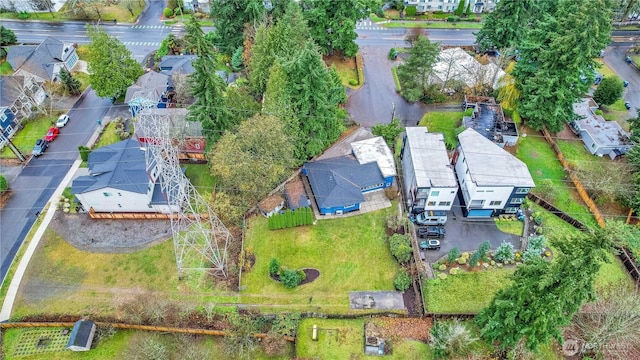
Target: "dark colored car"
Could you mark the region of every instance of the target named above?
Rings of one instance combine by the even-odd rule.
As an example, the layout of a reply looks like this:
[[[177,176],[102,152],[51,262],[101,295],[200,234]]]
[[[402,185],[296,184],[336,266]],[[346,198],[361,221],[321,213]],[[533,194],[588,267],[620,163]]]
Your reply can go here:
[[[626,109],[629,110],[631,109],[631,104],[629,102],[625,102],[625,104],[624,104]]]
[[[51,127],[48,131],[45,138],[46,141],[49,142],[53,141],[58,135],[59,133],[59,128],[55,127]]]
[[[419,227],[417,230],[417,236],[423,238],[443,238],[445,235],[445,231],[444,227],[438,226],[428,226],[424,227]]]
[[[424,240],[420,242],[420,249],[425,250],[440,250],[440,241],[438,240]]]
[[[48,142],[46,140],[42,139],[38,139],[36,143],[33,148],[32,155],[36,157],[44,153],[44,152],[48,146]]]

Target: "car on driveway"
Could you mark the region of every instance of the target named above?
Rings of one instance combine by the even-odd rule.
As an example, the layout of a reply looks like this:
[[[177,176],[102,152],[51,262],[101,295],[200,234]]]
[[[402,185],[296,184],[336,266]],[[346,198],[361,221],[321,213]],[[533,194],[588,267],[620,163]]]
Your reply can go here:
[[[434,225],[444,225],[447,220],[447,211],[425,211],[416,215],[415,216],[415,223],[419,225],[425,226]]]
[[[36,157],[44,153],[44,152],[48,146],[48,142],[44,139],[38,139],[36,143],[33,148],[32,155]]]
[[[445,235],[445,231],[444,227],[440,226],[428,226],[424,227],[418,227],[416,231],[418,237],[425,238],[443,238]]]
[[[46,135],[45,139],[47,142],[51,142],[52,141],[57,137],[59,133],[59,129],[57,127],[53,127],[51,128],[50,128]]]
[[[65,126],[69,120],[69,116],[67,114],[63,114],[57,119],[56,123],[56,127],[61,128]]]
[[[421,241],[419,245],[421,250],[440,250],[440,241],[431,239],[432,240],[425,240]]]

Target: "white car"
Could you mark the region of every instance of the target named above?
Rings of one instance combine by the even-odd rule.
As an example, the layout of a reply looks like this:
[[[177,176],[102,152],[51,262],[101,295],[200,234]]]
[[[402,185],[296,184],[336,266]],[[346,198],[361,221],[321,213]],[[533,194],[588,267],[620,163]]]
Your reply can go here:
[[[65,126],[69,120],[69,116],[66,114],[64,114],[60,116],[56,122],[56,127],[61,128]]]

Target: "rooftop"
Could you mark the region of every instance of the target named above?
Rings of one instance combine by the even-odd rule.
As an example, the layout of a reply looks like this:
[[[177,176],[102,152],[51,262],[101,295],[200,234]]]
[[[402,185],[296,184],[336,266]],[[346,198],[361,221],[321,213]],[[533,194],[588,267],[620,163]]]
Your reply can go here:
[[[444,135],[440,133],[429,133],[426,127],[408,127],[405,129],[407,138],[407,146],[411,149],[411,153],[416,179],[416,185],[421,188],[444,187],[457,187],[457,183],[453,168],[452,168],[444,140]]]
[[[630,144],[630,134],[623,130],[616,121],[606,121],[602,116],[595,114],[589,98],[586,98],[581,101],[573,105],[574,111],[578,118],[575,122],[579,128],[589,133],[598,146],[603,146],[607,147]]]
[[[354,155],[361,165],[372,162],[376,162],[382,174],[385,178],[397,175],[393,155],[388,145],[382,137],[379,136],[368,139],[352,142],[351,147]]]
[[[459,142],[459,146],[464,154],[471,179],[479,186],[505,186],[528,187],[535,187],[535,184],[525,163],[509,153],[473,129],[468,128],[458,135]]]

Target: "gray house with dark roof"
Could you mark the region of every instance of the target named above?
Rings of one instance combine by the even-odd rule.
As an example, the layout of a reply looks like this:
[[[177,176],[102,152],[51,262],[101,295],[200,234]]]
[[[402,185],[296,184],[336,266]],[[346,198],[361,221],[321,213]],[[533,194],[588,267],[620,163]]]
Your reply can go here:
[[[362,164],[351,156],[343,156],[334,158],[305,163],[302,169],[302,174],[307,175],[314,199],[321,215],[340,214],[360,209],[360,204],[365,201],[363,193],[379,190],[391,185],[386,182],[377,163],[373,162]]]
[[[159,182],[159,170],[153,165],[147,169],[144,151],[136,140],[130,139],[96,149],[89,156],[88,163],[89,175],[76,178],[72,183],[72,192],[87,211],[91,208],[96,212],[146,212],[167,213],[171,211],[166,196],[162,192]]]
[[[25,72],[37,77],[39,81],[57,81],[59,73],[63,68],[71,72],[78,60],[78,56],[75,47],[71,44],[67,44],[52,37],[46,37],[40,45],[15,45],[7,48],[7,55],[6,59],[15,71],[15,75],[20,75]]]
[[[35,115],[34,108],[45,100],[46,96],[42,83],[37,81],[36,77],[27,75],[28,76],[4,76],[0,77],[0,131],[3,135],[0,140],[0,149],[5,143],[7,138],[11,138],[18,129],[21,123],[24,118],[30,118]]]
[[[149,71],[138,78],[134,84],[128,87],[125,96],[124,102],[127,103],[133,116],[146,104],[152,104],[158,108],[167,108],[167,94],[169,83],[169,75],[153,71]]]

